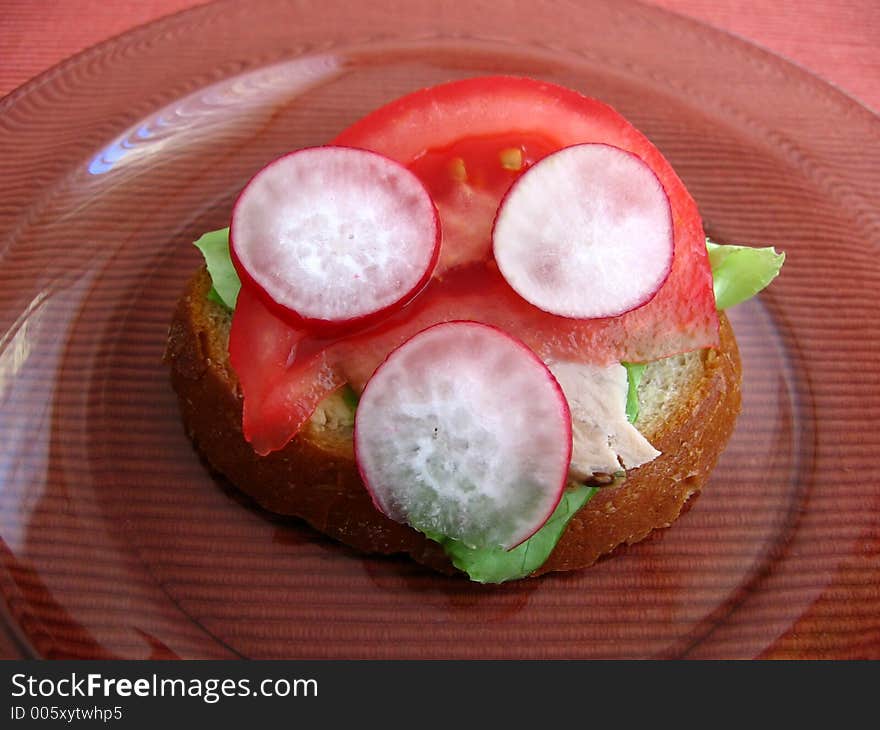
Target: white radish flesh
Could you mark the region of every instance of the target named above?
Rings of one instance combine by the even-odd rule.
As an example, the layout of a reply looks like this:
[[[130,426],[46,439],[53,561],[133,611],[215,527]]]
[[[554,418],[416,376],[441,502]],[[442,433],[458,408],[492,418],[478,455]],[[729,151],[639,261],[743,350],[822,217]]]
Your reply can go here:
[[[378,509],[391,518],[425,532],[459,540],[469,546],[513,548],[536,532],[549,518],[562,496],[571,455],[571,416],[561,388],[545,365],[523,343],[494,328],[474,322],[449,322],[424,329],[391,353],[369,380],[359,402],[355,422],[355,453],[359,469]]]
[[[512,288],[530,303],[547,312],[570,318],[583,319],[616,316],[649,302],[668,276],[673,258],[673,225],[668,197],[653,171],[638,156],[606,144],[581,144],[561,149],[537,162],[515,182],[501,203],[493,229],[493,251],[499,269]]]
[[[433,203],[422,183],[403,166],[378,154],[352,148],[327,146],[299,150],[270,163],[249,182],[235,203],[229,236],[233,259],[240,274],[281,309],[306,322],[339,324],[360,320],[407,303],[429,279],[439,254],[440,237],[439,220]]]

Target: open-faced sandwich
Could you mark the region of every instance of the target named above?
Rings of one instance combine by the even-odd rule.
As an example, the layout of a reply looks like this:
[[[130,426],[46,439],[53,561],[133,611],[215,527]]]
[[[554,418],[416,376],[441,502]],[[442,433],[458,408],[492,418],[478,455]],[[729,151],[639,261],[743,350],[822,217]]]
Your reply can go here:
[[[364,552],[406,555],[439,571],[461,571],[477,582],[497,582],[589,566],[602,556],[674,522],[689,498],[701,489],[732,432],[740,404],[741,362],[724,308],[755,294],[777,276],[783,257],[772,250],[707,243],[696,204],[661,152],[611,107],[571,90],[526,78],[488,77],[454,82],[409,94],[366,116],[321,147],[296,150],[270,163],[248,182],[232,209],[230,227],[197,240],[208,265],[191,278],[173,317],[166,354],[186,430],[210,466],[272,513],[298,516],[323,533]]]

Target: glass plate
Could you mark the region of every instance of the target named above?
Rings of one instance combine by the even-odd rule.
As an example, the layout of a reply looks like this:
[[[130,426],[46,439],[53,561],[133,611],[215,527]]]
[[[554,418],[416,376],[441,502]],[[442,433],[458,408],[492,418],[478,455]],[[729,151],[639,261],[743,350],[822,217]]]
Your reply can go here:
[[[111,40],[58,66],[0,102],[0,415],[0,580],[7,631],[19,654],[50,657],[527,658],[880,656],[880,516],[878,342],[880,123],[869,111],[807,73],[744,42],[662,11],[625,2],[472,2],[441,11],[436,3],[324,0],[319,7],[303,2],[220,3],[177,15]],[[202,232],[226,224],[234,194],[257,168],[286,150],[324,142],[367,111],[410,90],[449,79],[490,73],[530,75],[570,86],[611,103],[651,137],[673,163],[698,201],[710,235],[721,241],[775,245],[789,254],[784,274],[765,295],[731,312],[744,360],[744,408],[734,436],[703,495],[676,525],[588,570],[491,588],[436,575],[404,560],[361,556],[300,525],[262,513],[211,479],[184,435],[161,357],[172,306],[200,259],[190,242]]]

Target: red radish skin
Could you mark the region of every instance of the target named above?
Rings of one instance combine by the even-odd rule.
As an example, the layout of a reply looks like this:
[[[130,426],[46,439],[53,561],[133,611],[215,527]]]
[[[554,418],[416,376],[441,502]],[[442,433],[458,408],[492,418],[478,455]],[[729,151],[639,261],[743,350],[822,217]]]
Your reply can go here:
[[[566,147],[542,159],[514,182],[499,205],[492,232],[494,258],[503,276],[517,293],[539,309],[560,316],[581,320],[616,316],[642,306],[655,295],[670,273],[674,251],[672,217],[667,195],[653,171],[638,156],[608,144],[588,143]]]
[[[413,298],[429,280],[439,257],[441,234],[438,213],[423,183],[402,165],[376,153],[342,146],[326,146],[297,150],[268,164],[249,181],[234,204],[230,229],[230,253],[238,275],[263,297],[268,307],[296,328],[325,331],[359,327],[400,307]]]
[[[391,518],[428,533],[441,534],[474,547],[514,548],[539,530],[557,507],[565,486],[571,455],[571,416],[564,394],[550,371],[526,345],[502,331],[478,322],[456,322],[438,324],[415,335],[388,356],[366,385],[356,412],[354,436],[355,455],[361,476],[377,508]]]

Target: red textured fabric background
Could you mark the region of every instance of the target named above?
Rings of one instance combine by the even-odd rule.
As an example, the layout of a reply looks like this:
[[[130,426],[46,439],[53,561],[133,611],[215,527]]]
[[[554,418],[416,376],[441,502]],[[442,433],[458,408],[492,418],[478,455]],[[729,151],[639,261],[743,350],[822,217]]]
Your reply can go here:
[[[876,111],[880,108],[880,5],[876,0],[824,0],[820,3],[797,0],[765,0],[757,2],[738,0],[655,0],[654,4],[731,32],[788,58],[834,84]],[[24,0],[0,0],[0,97],[4,95],[65,58],[133,27],[200,4],[191,0],[65,0],[53,3]]]

